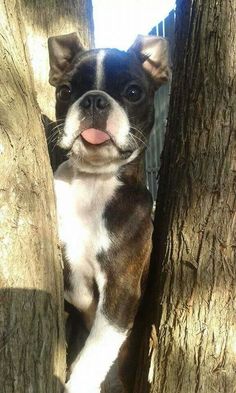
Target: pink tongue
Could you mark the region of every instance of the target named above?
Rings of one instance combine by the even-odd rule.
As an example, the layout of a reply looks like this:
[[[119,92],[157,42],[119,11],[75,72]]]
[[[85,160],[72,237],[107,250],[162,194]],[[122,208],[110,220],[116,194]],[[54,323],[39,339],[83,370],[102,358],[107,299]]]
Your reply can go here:
[[[100,144],[110,139],[109,135],[106,133],[100,130],[93,128],[89,128],[82,132],[81,134],[83,138],[84,139],[88,142],[95,145]]]

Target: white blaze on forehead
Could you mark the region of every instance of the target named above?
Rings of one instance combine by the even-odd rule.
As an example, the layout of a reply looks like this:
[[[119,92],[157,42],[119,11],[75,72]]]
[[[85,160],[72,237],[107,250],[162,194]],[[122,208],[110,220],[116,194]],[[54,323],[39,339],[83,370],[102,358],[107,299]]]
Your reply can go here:
[[[104,79],[104,67],[105,51],[100,49],[97,55],[96,64],[96,77],[95,88],[98,90],[102,88],[102,86]]]

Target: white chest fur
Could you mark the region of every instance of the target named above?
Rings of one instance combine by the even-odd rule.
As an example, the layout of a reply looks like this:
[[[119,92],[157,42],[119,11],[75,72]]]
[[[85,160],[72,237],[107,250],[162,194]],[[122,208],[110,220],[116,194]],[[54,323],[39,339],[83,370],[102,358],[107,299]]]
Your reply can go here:
[[[101,293],[106,279],[105,274],[101,272],[96,256],[102,250],[106,251],[110,244],[109,234],[106,230],[103,215],[106,204],[111,199],[120,183],[115,176],[107,175],[95,175],[80,173],[75,173],[69,162],[64,162],[58,169],[55,175],[55,188],[60,241],[65,245],[66,256],[70,266],[72,290],[65,294],[66,299],[82,311],[87,312],[91,308],[93,301],[93,282],[96,282]]]

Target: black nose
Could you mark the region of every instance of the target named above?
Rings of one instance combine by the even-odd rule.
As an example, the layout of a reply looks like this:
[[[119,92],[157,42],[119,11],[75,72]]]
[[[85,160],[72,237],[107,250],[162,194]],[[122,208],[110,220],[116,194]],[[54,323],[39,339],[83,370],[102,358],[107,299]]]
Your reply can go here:
[[[100,94],[86,94],[80,103],[80,106],[85,109],[90,110],[102,111],[102,110],[106,109],[109,105],[109,103],[106,97]]]

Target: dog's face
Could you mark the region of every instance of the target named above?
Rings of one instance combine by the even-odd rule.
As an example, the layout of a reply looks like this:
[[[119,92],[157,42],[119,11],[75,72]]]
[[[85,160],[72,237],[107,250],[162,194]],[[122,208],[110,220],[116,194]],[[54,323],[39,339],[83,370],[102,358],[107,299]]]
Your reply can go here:
[[[88,172],[109,172],[137,157],[146,145],[148,136],[153,124],[153,98],[156,88],[168,79],[169,73],[166,41],[157,37],[140,37],[127,53],[114,49],[106,49],[85,51],[81,46],[76,35],[74,34],[58,37],[49,38],[50,72],[50,83],[56,87],[56,115],[58,120],[63,122],[64,126],[59,145],[69,151],[74,163],[81,169]],[[144,46],[149,41],[148,48]]]

